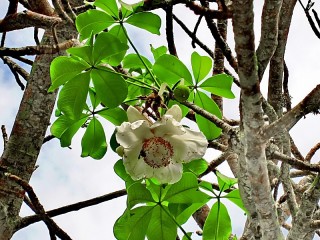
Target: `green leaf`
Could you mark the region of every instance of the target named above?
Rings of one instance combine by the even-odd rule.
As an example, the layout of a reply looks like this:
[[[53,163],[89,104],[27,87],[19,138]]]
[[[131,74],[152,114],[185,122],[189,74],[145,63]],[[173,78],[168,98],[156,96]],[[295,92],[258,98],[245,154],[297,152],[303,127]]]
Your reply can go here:
[[[207,76],[210,71],[212,67],[212,61],[210,57],[206,56],[200,56],[197,52],[193,52],[191,56],[191,60],[194,77],[197,83]]]
[[[215,124],[198,114],[196,114],[196,120],[200,130],[202,131],[208,140],[211,140],[216,138],[220,136],[222,130],[215,125]],[[197,91],[194,101],[195,104],[211,113],[221,119],[222,117],[221,111],[215,102],[205,94],[199,91]]]
[[[76,19],[76,27],[78,31],[80,34],[80,41],[89,38],[91,34],[96,34],[100,32],[113,24],[116,21],[111,16],[102,11],[92,9],[78,15]]]
[[[116,152],[117,147],[121,146],[120,145],[116,140],[116,129],[115,129],[110,139],[110,146],[113,151]]]
[[[126,68],[137,68],[146,69],[145,65],[143,63],[137,54],[135,54],[131,53],[133,54],[128,54],[123,60],[123,67]],[[152,67],[152,65],[150,61],[145,57],[140,55],[140,56],[149,69],[153,68]]]
[[[90,122],[81,141],[82,149],[81,157],[85,157],[90,156],[93,158],[98,160],[102,158],[105,154],[107,150],[107,146],[106,139],[103,127],[99,121],[94,117]]]
[[[119,19],[119,12],[117,4],[118,3],[114,0],[95,0],[93,4],[98,7],[100,8],[110,15],[116,19]]]
[[[204,226],[203,233],[203,240],[217,240],[228,239],[231,233],[232,228],[231,225],[231,220],[226,207],[222,203],[218,201],[213,205],[207,218]]]
[[[240,194],[239,189],[236,189],[232,191],[227,194],[228,195],[223,196],[223,198],[225,198],[229,200],[235,204],[243,210],[243,211],[247,213],[247,211],[244,205],[243,204]]]
[[[182,78],[186,80],[185,84],[188,85],[193,85],[192,81],[192,77],[189,71],[185,65],[177,58],[174,56],[167,54],[165,54],[158,58],[155,63],[153,67],[153,69],[156,75],[162,82],[167,83],[172,86],[178,81]]]
[[[56,137],[60,139],[61,148],[62,147],[67,147],[71,145],[71,141],[73,137],[75,134],[79,129],[86,121],[88,116],[84,115],[81,119],[77,120],[73,120],[68,118],[64,115],[61,115],[52,125],[50,129],[51,133]]]
[[[95,64],[95,65],[99,63],[103,60],[103,61],[111,64],[112,65],[117,65],[121,62],[122,58],[119,61],[118,57],[121,56],[118,54],[124,55],[128,48],[127,44],[122,43],[120,40],[113,35],[107,32],[103,32],[98,35],[94,44],[93,51],[93,60]],[[118,58],[113,58],[116,57]]]
[[[169,210],[166,206],[160,205],[156,205],[153,210],[152,213],[152,217],[150,221],[149,225],[147,229],[147,234],[148,240],[165,240],[176,239],[177,233],[177,227],[174,221],[171,216],[168,215],[169,211]]]
[[[153,13],[149,12],[139,12],[139,13],[132,15],[125,21],[127,23],[142,29],[144,29],[154,34],[160,35],[161,20],[159,16]]]
[[[141,1],[133,4],[129,4],[124,2],[120,0],[119,1],[119,2],[121,5],[122,17],[123,19],[129,16],[133,13],[137,11],[139,8],[143,6],[144,2],[145,1]]]
[[[87,65],[93,65],[92,52],[93,49],[92,46],[83,46],[81,47],[76,47],[70,48],[66,50],[69,54],[73,54],[72,55],[80,58],[84,60],[89,64]]]
[[[136,183],[131,184],[129,188],[127,190],[128,196],[127,200],[127,204],[129,209],[132,209],[135,205],[143,203],[154,203],[154,199],[152,197],[150,192],[146,187],[146,186],[139,182],[134,182]]]
[[[216,175],[218,179],[219,188],[221,192],[225,191],[225,190],[230,188],[238,182],[237,178],[231,178],[226,176],[222,174],[218,171],[216,171]]]
[[[128,173],[127,173],[123,164],[123,160],[121,159],[117,161],[114,166],[114,171],[121,179],[125,181],[126,185],[126,188],[129,188],[132,184],[136,182],[137,181],[134,181]]]
[[[167,47],[165,46],[161,46],[157,48],[155,48],[150,44],[151,51],[153,55],[155,61],[161,56],[167,53]]]
[[[186,240],[193,239],[191,237],[193,233],[191,232],[189,232],[187,233],[188,237],[184,235],[182,238],[182,240]]]
[[[208,167],[208,164],[206,160],[202,159],[197,159],[183,165],[184,169],[184,172],[188,171],[193,173],[198,176],[204,172],[205,172]]]
[[[116,37],[116,38],[120,40],[120,42],[121,42],[127,45],[128,40],[127,39],[126,33],[123,31],[126,31],[125,28],[121,27],[121,25],[116,25],[112,27],[108,32],[109,33]]]
[[[216,95],[223,97],[232,99],[236,96],[232,93],[231,88],[233,81],[232,77],[226,74],[219,74],[214,76],[213,76],[205,80],[199,87]]]
[[[152,215],[154,207],[148,206],[144,206],[142,207],[138,207],[132,210],[126,210],[124,214],[116,221],[113,231],[115,236],[117,240],[144,240]]]
[[[91,72],[91,77],[97,94],[102,103],[111,108],[113,108],[119,106],[127,96],[128,90],[127,86],[123,78],[120,76],[107,70],[99,69],[93,69]]]
[[[213,192],[213,189],[212,184],[206,181],[202,180],[199,184],[199,187],[206,190],[210,192]]]
[[[172,213],[178,223],[181,225],[187,222],[188,220],[192,215],[195,212],[205,204],[206,203],[199,203],[187,204],[183,204],[169,203],[168,207],[170,211],[170,213]]]
[[[97,107],[101,102],[101,101],[97,96],[96,91],[92,88],[90,86],[89,91],[89,95],[90,99],[93,109],[96,109]]]
[[[99,111],[98,114],[110,122],[117,126],[121,125],[123,122],[128,121],[127,115],[125,111],[121,108],[117,107],[119,108],[106,109]]]
[[[52,83],[48,91],[48,92],[52,92],[57,88],[76,76],[89,67],[89,65],[87,65],[82,62],[70,57],[65,56],[61,56],[56,58],[52,61],[50,68],[50,75]]]
[[[168,189],[163,199],[163,201],[167,201],[170,203],[203,203],[207,201],[209,197],[208,195],[202,192],[198,191],[198,182],[197,177],[193,174],[188,172],[183,174],[182,178],[176,183],[168,186]]]
[[[163,190],[163,187],[159,184],[158,183],[156,179],[152,178],[148,179],[146,179],[146,186],[147,188],[150,192],[155,202],[159,202],[160,201]]]
[[[58,108],[70,119],[79,119],[85,106],[89,88],[90,76],[89,72],[86,72],[79,74],[75,77],[67,82],[60,91],[57,103]]]

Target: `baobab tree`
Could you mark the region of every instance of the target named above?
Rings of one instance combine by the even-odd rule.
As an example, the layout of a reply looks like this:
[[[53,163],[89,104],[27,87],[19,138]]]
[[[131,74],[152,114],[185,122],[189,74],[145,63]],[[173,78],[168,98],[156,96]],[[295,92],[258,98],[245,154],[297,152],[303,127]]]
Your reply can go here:
[[[319,114],[320,86],[315,84],[313,89],[295,105],[291,103],[289,70],[284,59],[294,8],[303,8],[312,31],[318,36],[319,19],[316,11],[309,13],[313,6],[311,2],[297,4],[296,0],[264,0],[258,33],[254,26],[254,14],[258,13],[252,1],[147,1],[131,4],[113,0],[98,0],[84,4],[80,1],[38,1],[9,1],[7,12],[0,23],[2,35],[0,57],[10,69],[23,93],[22,99],[10,135],[2,125],[4,148],[0,161],[0,239],[10,239],[18,231],[40,221],[46,224],[51,239],[73,239],[70,235],[55,222],[53,217],[127,195],[126,209],[114,224],[114,236],[118,239],[177,239],[177,234],[191,240],[196,236],[182,225],[192,216],[202,230],[203,239],[237,239],[232,233],[232,226],[237,220],[230,219],[228,210],[221,200],[226,197],[246,213],[246,223],[240,239],[313,239],[319,228],[318,202],[320,197],[319,164],[311,162],[320,145],[310,146],[307,155],[303,156],[290,132],[295,125],[312,114]],[[81,134],[81,156],[101,160],[109,150],[118,153],[120,160],[115,163],[114,170],[125,183],[125,189],[49,211],[41,203],[30,183],[42,145],[54,138],[59,139],[61,147],[69,147],[73,137],[80,128],[84,129]],[[157,14],[159,9],[165,10],[162,18],[165,31],[166,46],[151,47],[149,57],[144,57],[131,36],[128,25],[160,36],[161,19]],[[16,48],[6,47],[6,34],[19,29],[33,27],[35,45]],[[191,64],[181,60],[174,24],[183,30],[195,51],[191,55]],[[225,98],[238,103],[239,120],[226,118]],[[175,16],[175,8],[182,4],[197,20],[192,27],[185,23],[188,19]],[[25,217],[18,216],[24,201],[35,214]],[[225,161],[233,173],[233,178],[225,176],[218,168]],[[209,148],[220,152],[211,162],[202,158]],[[212,37],[212,44],[202,38],[200,32],[205,27]],[[116,126],[112,130],[104,128],[102,118]],[[18,62],[32,66],[29,74]],[[57,99],[53,124],[49,121]],[[42,40],[38,40],[38,29],[44,29]],[[228,38],[228,28],[232,30],[234,36]],[[36,56],[32,61],[24,56],[28,55]],[[111,139],[107,139],[105,132],[112,133]],[[45,136],[49,126],[52,135]],[[18,11],[19,4],[26,10]],[[20,78],[27,80],[26,87]],[[284,236],[282,228],[289,232]],[[260,39],[255,41],[259,33]]]

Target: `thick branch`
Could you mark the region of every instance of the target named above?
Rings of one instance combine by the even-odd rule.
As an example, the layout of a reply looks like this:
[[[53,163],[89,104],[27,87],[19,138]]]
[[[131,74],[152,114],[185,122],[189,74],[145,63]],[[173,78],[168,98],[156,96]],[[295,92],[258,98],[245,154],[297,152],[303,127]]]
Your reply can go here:
[[[258,68],[258,75],[260,80],[261,80],[264,72],[277,46],[278,30],[279,14],[282,2],[282,0],[266,0],[264,4],[261,20],[261,33],[260,42],[257,50]]]
[[[261,132],[261,136],[263,136],[265,140],[268,140],[269,138],[274,136],[285,129],[289,130],[303,117],[311,112],[315,113],[315,114],[319,112],[320,102],[320,85],[317,85],[303,100],[290,111],[273,123],[271,125],[264,127],[263,131]]]
[[[34,12],[30,11],[24,11],[19,13],[11,15],[10,15],[1,20],[0,21],[0,32],[6,32],[15,30],[22,29],[29,27],[36,27],[45,29],[49,29],[53,26],[51,25],[62,23],[62,21],[60,18],[48,16]]]

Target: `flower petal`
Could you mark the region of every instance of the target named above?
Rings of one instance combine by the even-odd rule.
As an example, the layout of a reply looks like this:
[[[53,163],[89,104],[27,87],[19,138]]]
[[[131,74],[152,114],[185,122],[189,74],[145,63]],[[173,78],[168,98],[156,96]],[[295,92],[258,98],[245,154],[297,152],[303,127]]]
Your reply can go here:
[[[165,137],[171,144],[172,145],[174,150],[173,159],[174,162],[188,162],[192,160],[202,158],[203,156],[206,152],[208,144],[207,140],[203,134],[204,133],[194,131],[189,129],[185,129],[186,133],[182,135],[176,135]]]
[[[142,144],[137,144],[125,150],[124,149],[123,162],[123,163],[128,174],[135,180],[141,179],[142,178],[146,176],[147,166],[147,165],[143,160],[143,158],[139,156],[142,148]]]
[[[172,163],[167,166],[168,167],[156,168],[154,170],[154,177],[161,183],[168,183],[172,184],[180,180],[182,176],[183,168],[181,163],[175,164],[177,163]]]
[[[139,111],[134,107],[133,106],[129,106],[127,110],[128,121],[131,123],[132,123],[139,120],[143,120],[148,121],[146,117]]]
[[[180,122],[176,121],[172,116],[168,115],[164,115],[161,119],[156,122],[150,127],[152,132],[153,132],[156,137],[162,137],[168,135],[181,135],[186,133],[185,129]]]
[[[130,147],[137,142],[142,142],[144,139],[152,137],[153,135],[150,130],[148,122],[143,120],[139,120],[133,123],[126,122],[122,123],[119,127],[117,127],[116,139],[119,144],[125,148],[129,148]]]
[[[182,111],[180,107],[176,104],[174,105],[169,109],[166,111],[165,115],[171,115],[176,121],[180,122],[182,119]]]

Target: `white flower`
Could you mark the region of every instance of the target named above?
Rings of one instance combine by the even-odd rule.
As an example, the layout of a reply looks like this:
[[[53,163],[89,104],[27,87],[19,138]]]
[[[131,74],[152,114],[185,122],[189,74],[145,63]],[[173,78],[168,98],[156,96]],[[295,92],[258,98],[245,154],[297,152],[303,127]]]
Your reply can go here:
[[[161,183],[174,183],[180,180],[183,170],[182,163],[201,158],[205,154],[207,147],[207,141],[204,135],[200,132],[193,131],[182,126],[180,122],[182,118],[182,113],[179,105],[173,105],[161,119],[153,123],[146,118],[135,108],[131,106],[128,108],[127,113],[129,122],[124,122],[117,128],[116,139],[123,149],[123,162],[126,170],[131,177],[135,180],[154,177]]]

